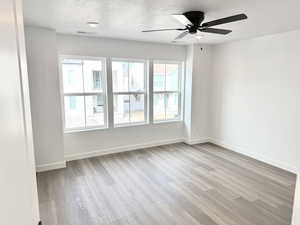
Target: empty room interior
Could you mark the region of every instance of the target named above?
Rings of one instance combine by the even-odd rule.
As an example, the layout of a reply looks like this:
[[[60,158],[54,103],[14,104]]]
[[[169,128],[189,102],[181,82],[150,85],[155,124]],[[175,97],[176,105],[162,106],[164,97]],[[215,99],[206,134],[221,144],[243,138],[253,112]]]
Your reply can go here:
[[[0,58],[2,71],[0,78],[0,134],[1,146],[0,169],[0,225],[300,225],[300,180],[297,176],[300,168],[300,72],[300,0],[275,1],[269,0],[89,0],[0,0]]]

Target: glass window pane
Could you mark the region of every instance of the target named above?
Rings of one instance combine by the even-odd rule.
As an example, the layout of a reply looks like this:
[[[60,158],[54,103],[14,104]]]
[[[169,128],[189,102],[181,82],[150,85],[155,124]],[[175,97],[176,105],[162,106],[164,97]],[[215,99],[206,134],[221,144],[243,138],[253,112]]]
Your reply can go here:
[[[79,127],[85,127],[85,123],[84,104],[84,97],[82,96],[66,96],[64,97],[65,109],[65,126],[67,129]]]
[[[178,119],[179,117],[179,97],[178,93],[173,93],[171,94],[167,94],[165,95],[166,99],[166,119]]]
[[[154,117],[153,115],[155,121],[160,120],[165,120],[165,94],[154,94],[153,99],[153,107]]]
[[[102,61],[98,60],[84,60],[83,63],[84,83],[85,92],[102,92],[103,90],[103,74]]]
[[[144,108],[144,94],[136,94],[134,95],[130,95],[130,122],[143,122],[145,121]]]
[[[130,108],[129,103],[130,100],[129,95],[114,95],[114,123],[117,124],[128,123],[130,122],[129,113]]]
[[[87,127],[96,126],[104,126],[104,121],[105,105],[104,96],[102,95],[96,95],[92,96],[87,96],[85,97],[86,117],[86,125]]]
[[[129,89],[131,91],[144,91],[144,75],[145,77],[144,68],[144,63],[129,63],[129,76],[130,80],[129,85],[130,86]]]
[[[123,62],[113,61],[112,64],[112,68],[113,86],[113,91],[116,92],[127,92],[129,88],[128,86],[129,82],[128,65],[128,63],[127,62]]]
[[[179,68],[178,64],[166,64],[166,91],[178,91],[179,89]]]
[[[166,79],[165,72],[165,64],[154,64],[153,73],[153,90],[156,91],[164,91],[165,89],[165,77]]]
[[[63,80],[63,85],[64,93],[79,93],[83,92],[83,87],[82,68],[82,62],[81,60],[71,59],[66,59],[68,60],[63,60],[62,66]]]

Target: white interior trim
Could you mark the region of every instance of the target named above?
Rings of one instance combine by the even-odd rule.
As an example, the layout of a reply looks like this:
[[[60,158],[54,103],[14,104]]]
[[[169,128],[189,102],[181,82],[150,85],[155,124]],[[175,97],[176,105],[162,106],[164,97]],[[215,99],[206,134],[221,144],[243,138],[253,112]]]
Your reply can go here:
[[[131,145],[114,147],[106,149],[98,150],[82,153],[66,155],[65,158],[66,161],[69,161],[82,159],[99,156],[115,153],[137,150],[145,148],[161,146],[162,145],[172,144],[177,143],[184,142],[184,139],[180,138],[176,139],[171,139],[162,141],[154,142],[150,142],[142,144]]]
[[[199,138],[195,139],[196,138],[192,139],[187,139],[183,142],[189,145],[193,145],[198,144],[208,143],[210,139],[208,138]]]
[[[155,142],[151,142],[143,144],[131,145],[115,147],[107,149],[98,150],[82,153],[67,155],[65,157],[65,161],[52,163],[47,164],[37,165],[36,170],[37,172],[41,172],[58,169],[65,168],[66,168],[66,162],[69,161],[77,160],[94,157],[110,154],[123,152],[137,150],[145,148],[154,147],[170,144],[178,143],[183,142],[187,143],[184,138],[179,138],[177,139],[171,139],[163,141]]]
[[[58,162],[46,164],[39,165],[36,167],[36,171],[38,172],[42,172],[52,170],[64,168],[66,168],[66,161],[61,161],[63,162]]]
[[[207,143],[211,143],[222,147],[234,152],[250,157],[268,164],[282,169],[296,174],[298,173],[298,169],[290,166],[278,161],[268,158],[264,156],[251,153],[251,151],[236,145],[229,144],[219,140],[211,138],[206,138],[190,139],[178,138],[176,139],[171,139],[163,141],[154,142],[150,142],[142,144],[131,145],[115,147],[110,148],[106,149],[98,150],[82,153],[66,155],[65,157],[65,161],[46,164],[38,165],[36,168],[37,172],[40,172],[52,170],[66,168],[66,162],[69,161],[77,160],[94,157],[116,153],[118,153],[136,150],[147,148],[160,146],[165,145],[178,143],[182,142],[191,145]]]
[[[209,137],[208,142],[222,147],[227,149],[228,150],[253,158],[259,161],[261,161],[265,163],[279,168],[293,173],[298,174],[298,169],[296,168],[281,162],[280,161],[269,158],[262,155],[254,154],[250,150],[240,146],[230,144],[223,141],[211,138],[210,139]]]

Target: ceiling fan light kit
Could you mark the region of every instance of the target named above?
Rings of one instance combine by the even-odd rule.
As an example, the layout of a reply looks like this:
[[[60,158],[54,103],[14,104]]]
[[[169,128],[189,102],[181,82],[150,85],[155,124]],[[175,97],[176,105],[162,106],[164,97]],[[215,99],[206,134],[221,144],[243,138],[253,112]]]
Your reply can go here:
[[[175,41],[181,39],[187,35],[190,34],[196,38],[198,39],[201,38],[201,36],[198,38],[196,34],[199,32],[211,33],[216,34],[224,35],[228,34],[232,32],[231,30],[215,28],[211,28],[214,26],[244,20],[248,18],[246,14],[239,14],[232,16],[219,19],[208,22],[202,23],[204,21],[205,17],[205,16],[204,12],[200,11],[190,11],[182,14],[176,15],[172,15],[173,19],[174,18],[185,26],[185,28],[174,28],[168,29],[146,30],[142,31],[145,32],[168,31],[176,30],[179,31],[183,31],[182,33],[178,35],[175,39]]]

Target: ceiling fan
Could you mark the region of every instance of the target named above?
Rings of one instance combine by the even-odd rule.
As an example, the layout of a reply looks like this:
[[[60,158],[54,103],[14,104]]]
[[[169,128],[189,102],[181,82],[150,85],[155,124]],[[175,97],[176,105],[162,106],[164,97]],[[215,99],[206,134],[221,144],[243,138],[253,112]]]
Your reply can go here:
[[[190,11],[182,14],[176,15],[172,15],[175,19],[182,23],[185,27],[185,28],[164,29],[150,30],[145,30],[141,32],[147,32],[168,31],[176,30],[179,31],[185,31],[181,33],[173,40],[175,41],[181,39],[187,35],[192,34],[195,38],[196,36],[193,35],[198,33],[196,32],[202,32],[218,34],[224,35],[228,34],[233,31],[231,30],[214,28],[210,28],[217,25],[219,25],[234,22],[247,19],[247,15],[243,14],[234,15],[234,16],[227,17],[212,21],[208,22],[202,23],[205,17],[205,16],[204,12],[200,11]]]

